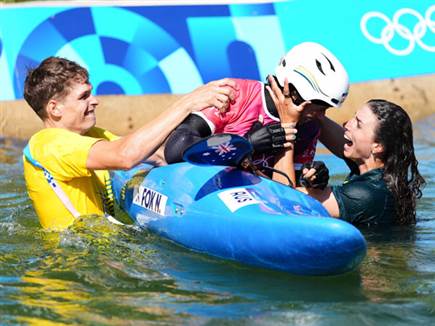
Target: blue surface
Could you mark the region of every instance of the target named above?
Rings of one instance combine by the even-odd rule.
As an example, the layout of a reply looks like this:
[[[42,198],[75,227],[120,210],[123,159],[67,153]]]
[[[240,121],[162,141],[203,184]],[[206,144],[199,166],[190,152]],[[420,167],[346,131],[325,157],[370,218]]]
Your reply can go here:
[[[432,0],[360,1],[347,1],[296,0],[261,4],[215,5],[179,5],[118,7],[114,6],[64,7],[0,7],[0,77],[0,100],[22,99],[24,79],[28,68],[36,65],[47,56],[59,55],[79,62],[90,70],[91,80],[97,94],[122,93],[129,95],[160,93],[185,93],[210,80],[227,77],[261,79],[273,72],[281,56],[294,45],[308,40],[321,43],[331,50],[343,63],[349,73],[351,82],[358,82],[435,73],[433,62],[435,55],[435,5]]]
[[[281,184],[229,167],[207,166],[198,166],[187,163],[176,164],[152,169],[148,164],[142,164],[130,171],[115,171],[112,175],[113,190],[118,203],[134,220],[137,224],[150,230],[187,248],[219,257],[261,267],[285,271],[296,274],[309,275],[329,275],[347,272],[357,267],[366,254],[366,243],[364,238],[356,228],[346,222],[329,217],[322,205],[310,197]]]

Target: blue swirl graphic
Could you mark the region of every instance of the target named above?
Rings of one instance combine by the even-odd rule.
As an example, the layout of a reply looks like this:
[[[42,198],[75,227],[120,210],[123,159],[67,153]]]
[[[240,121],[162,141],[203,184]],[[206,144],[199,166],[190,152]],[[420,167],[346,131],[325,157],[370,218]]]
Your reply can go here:
[[[162,93],[186,91],[186,82],[194,86],[203,83],[195,64],[190,56],[169,33],[152,21],[124,8],[77,8],[64,11],[47,19],[34,29],[24,42],[16,59],[15,67],[16,72],[13,83],[16,98],[22,97],[24,81],[28,67],[36,66],[45,58],[54,55],[65,57],[75,61],[88,68],[96,94],[129,94]],[[190,76],[183,81],[172,68],[177,64],[182,66]],[[116,24],[122,20],[122,24]]]

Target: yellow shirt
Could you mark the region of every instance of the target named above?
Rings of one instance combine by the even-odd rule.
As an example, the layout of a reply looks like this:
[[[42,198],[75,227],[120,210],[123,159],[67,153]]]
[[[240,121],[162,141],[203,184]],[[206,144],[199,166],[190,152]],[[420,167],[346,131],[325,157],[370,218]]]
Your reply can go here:
[[[86,164],[90,148],[96,141],[103,139],[111,141],[118,137],[103,129],[94,126],[83,136],[65,129],[55,128],[46,128],[33,135],[29,141],[29,146],[32,157],[48,170],[65,193],[77,211],[82,215],[97,214],[104,215],[102,197],[105,192],[105,184],[110,183],[108,171],[104,170],[98,171],[87,170]],[[64,206],[48,183],[41,169],[34,166],[24,158],[24,176],[28,192],[42,227],[51,229],[60,230],[70,226],[74,221],[74,217]]]

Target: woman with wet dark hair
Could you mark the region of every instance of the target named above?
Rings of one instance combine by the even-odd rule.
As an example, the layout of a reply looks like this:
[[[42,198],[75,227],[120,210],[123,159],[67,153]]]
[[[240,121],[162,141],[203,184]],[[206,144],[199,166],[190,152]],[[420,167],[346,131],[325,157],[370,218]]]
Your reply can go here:
[[[375,133],[375,141],[381,143],[384,150],[379,156],[384,163],[383,172],[383,178],[388,188],[393,194],[396,204],[396,224],[405,225],[415,223],[415,216],[416,200],[422,196],[421,187],[426,183],[418,170],[418,162],[415,156],[414,150],[412,124],[408,114],[399,106],[393,103],[383,100],[370,100],[367,104],[378,119],[379,123]]]
[[[342,127],[325,117],[322,122],[322,133],[320,139],[334,154],[344,159],[352,171],[342,185],[329,187],[323,189],[297,188],[320,201],[332,216],[341,218],[357,225],[407,225],[415,223],[416,200],[422,196],[421,188],[426,184],[418,169],[418,163],[415,156],[413,142],[412,123],[406,111],[396,104],[383,100],[370,100],[361,107],[353,118],[347,122]],[[279,110],[280,117],[282,122],[293,123],[297,122],[307,103],[296,106],[292,101],[288,88],[284,88],[283,93],[272,80],[269,91]],[[295,185],[293,163],[293,148],[289,148],[274,167],[286,172]],[[302,171],[305,179],[315,179],[317,170],[311,169]],[[275,180],[285,183],[285,179],[279,175],[275,175]]]

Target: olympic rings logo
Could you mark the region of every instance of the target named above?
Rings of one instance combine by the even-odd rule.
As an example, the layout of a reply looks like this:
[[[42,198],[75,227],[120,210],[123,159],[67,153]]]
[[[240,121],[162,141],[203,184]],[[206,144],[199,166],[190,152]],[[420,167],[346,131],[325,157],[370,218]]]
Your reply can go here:
[[[435,5],[431,5],[427,10],[424,17],[420,13],[413,9],[409,8],[402,8],[395,13],[392,20],[382,13],[373,11],[365,14],[362,18],[360,24],[361,31],[368,40],[376,44],[382,44],[391,53],[400,56],[408,55],[414,50],[415,44],[418,44],[420,47],[429,52],[435,52],[435,46],[428,45],[422,40],[428,30],[433,33],[435,33],[435,21],[431,19],[435,11]],[[372,19],[380,19],[385,23],[385,27],[382,30],[379,37],[374,36],[368,31],[367,22]],[[396,33],[408,42],[407,48],[400,49],[394,48],[391,44],[391,42]],[[412,29],[400,23],[400,19],[407,15],[415,17],[418,21]]]

